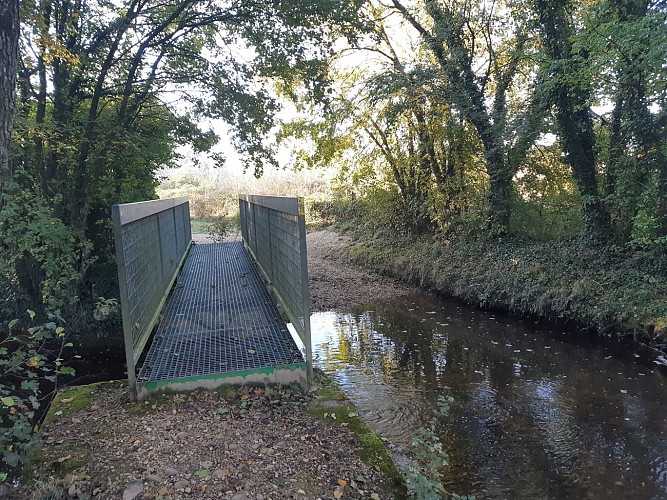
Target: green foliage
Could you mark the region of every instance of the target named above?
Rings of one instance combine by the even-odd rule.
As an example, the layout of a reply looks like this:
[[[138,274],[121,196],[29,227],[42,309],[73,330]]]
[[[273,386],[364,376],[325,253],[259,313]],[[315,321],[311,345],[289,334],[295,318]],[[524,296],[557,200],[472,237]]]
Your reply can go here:
[[[548,241],[579,233],[582,227],[581,206],[581,198],[569,175],[569,168],[561,161],[558,144],[529,153],[526,164],[514,181],[515,189],[512,199],[512,215],[510,228],[512,233],[541,241]]]
[[[0,273],[7,283],[26,294],[28,300],[41,305],[51,311],[60,310],[77,302],[77,287],[85,271],[93,260],[90,256],[91,245],[84,237],[82,232],[66,226],[61,219],[57,217],[45,198],[26,187],[21,186],[21,182],[26,180],[23,173],[18,173],[4,188],[0,200],[0,249],[5,257],[0,262]]]
[[[4,395],[0,401],[0,447],[4,468],[8,471],[14,470],[26,460],[39,443],[35,433],[35,416],[51,393],[56,390],[59,377],[74,375],[74,370],[64,364],[63,357],[66,349],[73,346],[67,341],[64,328],[57,324],[64,322],[57,313],[48,314],[48,322],[41,324],[35,322],[36,312],[28,310],[29,322],[25,323],[15,319],[3,326],[0,332],[0,392]]]
[[[324,98],[327,81],[323,70],[333,43],[342,36],[351,39],[364,27],[357,16],[359,1],[319,2],[306,8],[296,3],[270,1],[202,4],[192,0],[165,3],[154,0],[117,2],[48,0],[21,3],[21,44],[12,171],[22,178],[4,191],[0,206],[0,248],[5,256],[0,273],[3,283],[40,308],[61,308],[65,315],[78,300],[88,312],[96,295],[115,296],[117,287],[113,259],[113,244],[109,208],[111,204],[156,198],[157,170],[176,164],[178,146],[189,144],[195,153],[210,152],[219,137],[197,125],[209,119],[221,119],[230,125],[229,135],[246,163],[260,176],[265,165],[277,165],[270,138],[280,105],[268,82],[278,82],[281,94]],[[220,154],[210,153],[215,162],[222,161]],[[238,51],[245,53],[243,62],[237,57]]]
[[[449,414],[449,409],[455,398],[449,395],[445,396],[441,395],[437,397],[437,411],[435,416],[422,428],[414,435],[411,441],[411,445],[414,451],[414,463],[405,470],[409,497],[421,500],[436,500],[444,498],[463,499],[474,499],[474,496],[461,496],[447,492],[442,483],[443,477],[441,469],[449,464],[447,455],[440,438],[443,432],[441,423]]]

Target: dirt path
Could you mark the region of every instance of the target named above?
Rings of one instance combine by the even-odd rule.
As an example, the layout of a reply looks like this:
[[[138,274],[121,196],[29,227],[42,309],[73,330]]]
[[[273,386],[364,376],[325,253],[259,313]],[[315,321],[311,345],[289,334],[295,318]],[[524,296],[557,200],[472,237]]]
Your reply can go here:
[[[150,499],[212,499],[255,500],[311,498],[351,498],[392,498],[388,477],[359,458],[360,437],[347,428],[362,424],[342,396],[334,400],[281,389],[248,389],[161,395],[143,403],[128,403],[125,382],[109,382],[74,389],[60,394],[53,406],[43,430],[43,447],[39,461],[26,473],[36,482],[17,492],[4,491],[10,498],[34,500],[76,498],[139,500]]]
[[[409,294],[411,290],[405,286],[391,279],[374,274],[350,264],[347,251],[354,242],[349,236],[327,229],[323,229],[308,233],[307,240],[311,302],[311,311],[315,312],[348,308],[374,301],[398,297]]]

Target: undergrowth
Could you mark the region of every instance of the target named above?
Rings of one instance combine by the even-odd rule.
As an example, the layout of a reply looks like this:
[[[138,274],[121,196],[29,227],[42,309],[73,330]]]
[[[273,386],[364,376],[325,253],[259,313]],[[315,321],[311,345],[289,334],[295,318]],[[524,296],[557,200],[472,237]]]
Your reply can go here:
[[[485,308],[505,310],[518,314],[571,324],[609,336],[628,336],[659,348],[667,349],[667,259],[653,250],[598,244],[580,236],[571,236],[542,241],[516,235],[494,238],[477,231],[437,232],[413,235],[391,226],[376,213],[372,216],[358,205],[329,203],[320,208],[337,230],[350,232],[357,243],[349,250],[350,259],[355,263],[439,294],[462,299],[471,304]]]

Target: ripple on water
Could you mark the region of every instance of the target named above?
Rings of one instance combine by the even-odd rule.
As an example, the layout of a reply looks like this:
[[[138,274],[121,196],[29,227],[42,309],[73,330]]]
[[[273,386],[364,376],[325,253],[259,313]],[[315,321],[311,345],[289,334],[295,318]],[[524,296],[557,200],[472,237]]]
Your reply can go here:
[[[391,441],[407,449],[414,433],[437,413],[437,396],[451,393],[455,398],[442,439],[451,458],[444,485],[450,490],[483,498],[667,498],[667,425],[665,421],[667,389],[664,378],[655,374],[650,366],[638,365],[634,358],[613,352],[608,346],[539,330],[533,323],[476,313],[454,304],[418,294],[410,300],[373,305],[372,311],[362,310],[316,314],[312,319],[313,343],[318,365],[337,379],[372,428]]]

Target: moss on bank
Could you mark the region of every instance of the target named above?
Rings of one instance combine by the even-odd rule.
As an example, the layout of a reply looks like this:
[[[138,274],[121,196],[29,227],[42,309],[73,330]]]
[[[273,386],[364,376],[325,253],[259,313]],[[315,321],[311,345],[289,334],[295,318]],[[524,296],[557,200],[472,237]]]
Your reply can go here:
[[[571,238],[548,242],[537,242],[516,237],[494,238],[460,236],[456,239],[438,234],[410,237],[379,233],[371,234],[353,230],[357,244],[349,249],[350,260],[355,263],[439,294],[457,298],[479,307],[507,310],[513,313],[573,324],[607,335],[632,336],[637,340],[664,349],[667,345],[667,275],[663,264],[648,254],[629,252],[619,248],[595,246],[585,240]]]
[[[404,479],[392,458],[384,442],[371,430],[360,416],[356,407],[330,378],[320,370],[315,370],[314,391],[315,398],[311,403],[308,410],[309,414],[332,425],[344,426],[357,435],[359,442],[358,454],[364,462],[384,474],[388,478],[393,489],[395,498],[404,498],[408,495]]]

